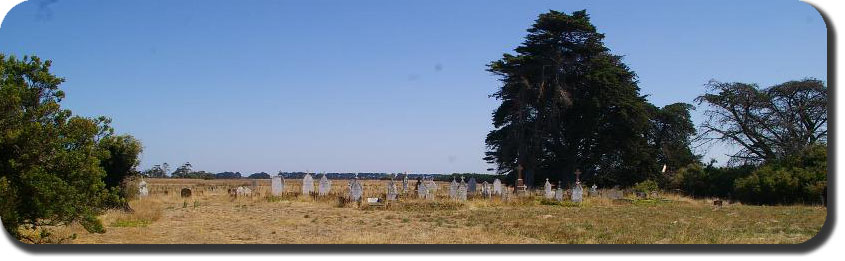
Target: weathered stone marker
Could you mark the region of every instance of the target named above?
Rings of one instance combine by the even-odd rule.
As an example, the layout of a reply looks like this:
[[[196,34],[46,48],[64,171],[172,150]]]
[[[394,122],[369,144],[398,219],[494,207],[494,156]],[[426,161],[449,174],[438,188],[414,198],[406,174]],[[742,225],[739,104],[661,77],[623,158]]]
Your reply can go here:
[[[357,176],[356,178],[352,180],[350,187],[350,200],[353,201],[360,201],[363,195],[363,189],[361,183],[357,180]]]
[[[476,190],[477,184],[476,179],[473,177],[472,177],[468,180],[467,185],[467,189],[468,195],[474,195],[476,194]]]
[[[420,181],[418,181],[417,188],[418,198],[426,198],[429,193],[426,185]]]
[[[492,194],[501,196],[502,194],[502,184],[500,180],[501,179],[496,178],[493,183],[493,189]]]
[[[461,177],[461,182],[458,187],[457,190],[456,196],[458,201],[466,201],[467,199],[467,183],[465,182],[463,177]]]
[[[589,196],[593,197],[598,196],[597,185],[593,184],[590,189],[589,192]]]
[[[577,182],[575,186],[572,190],[571,200],[574,202],[579,203],[582,201],[583,195],[583,190],[580,184],[580,182]]]
[[[182,188],[181,191],[181,196],[182,198],[186,198],[191,197],[192,193],[191,189],[187,188]]]
[[[313,177],[309,174],[307,174],[303,177],[302,184],[302,194],[305,195],[310,195],[311,191],[312,193],[314,189]]]
[[[392,180],[390,180],[387,185],[387,189],[386,200],[392,201],[397,199],[397,190],[395,182]]]
[[[491,195],[492,189],[490,188],[490,184],[486,181],[484,181],[481,185],[481,195],[486,198],[490,197]]]
[[[429,177],[429,178],[426,183],[426,187],[430,194],[431,193],[436,193],[436,192],[439,188],[434,180],[434,177]]]
[[[622,191],[616,187],[613,187],[608,193],[608,198],[616,200],[624,198],[623,197],[623,191]]]
[[[564,201],[564,190],[560,185],[556,190],[554,194],[555,198],[555,200],[560,202]]]
[[[459,185],[456,181],[454,177],[451,183],[450,184],[449,191],[449,195],[450,199],[456,199],[457,195],[457,190]]]
[[[271,195],[274,196],[279,196],[283,193],[284,189],[284,180],[282,176],[275,176],[271,178]]]
[[[142,179],[139,183],[139,197],[143,198],[148,196],[149,194],[149,190],[147,186],[147,182],[143,180]]]
[[[546,199],[550,199],[554,197],[554,194],[552,190],[552,186],[547,177],[544,186],[544,195]]]
[[[326,174],[324,173],[321,178],[319,182],[318,191],[318,195],[321,196],[327,196],[331,189],[331,181],[327,179]]]

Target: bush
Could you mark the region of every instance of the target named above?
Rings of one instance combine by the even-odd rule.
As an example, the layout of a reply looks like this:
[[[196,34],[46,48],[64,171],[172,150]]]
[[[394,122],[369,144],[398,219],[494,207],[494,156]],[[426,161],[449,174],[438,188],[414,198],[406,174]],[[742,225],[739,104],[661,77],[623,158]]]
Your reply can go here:
[[[652,191],[658,191],[659,189],[657,182],[650,180],[645,180],[647,181],[640,182],[636,184],[635,185],[633,189],[638,192],[649,193]]]
[[[718,167],[714,166],[715,162],[712,162],[706,166],[699,164],[691,164],[679,170],[671,179],[669,183],[669,189],[678,189],[682,191],[687,195],[694,197],[710,197],[731,198],[734,193],[734,184],[737,179],[747,177],[757,167],[750,165],[746,165],[735,167]]]
[[[65,96],[58,86],[65,80],[50,73],[51,61],[42,61],[37,57],[25,57],[20,60],[0,54],[0,214],[5,229],[15,238],[23,239],[27,236],[20,233],[21,229],[44,231],[43,228],[77,222],[90,232],[104,232],[103,226],[95,216],[102,212],[107,202],[119,202],[119,187],[108,188],[104,180],[107,174],[100,162],[109,154],[97,144],[113,133],[106,117],[92,118],[73,116],[71,111],[60,108],[60,102]]]
[[[818,145],[810,148],[795,156],[779,161],[768,163],[751,173],[751,175],[737,180],[735,186],[738,199],[744,203],[763,204],[823,203],[827,184],[827,161],[826,146]]]

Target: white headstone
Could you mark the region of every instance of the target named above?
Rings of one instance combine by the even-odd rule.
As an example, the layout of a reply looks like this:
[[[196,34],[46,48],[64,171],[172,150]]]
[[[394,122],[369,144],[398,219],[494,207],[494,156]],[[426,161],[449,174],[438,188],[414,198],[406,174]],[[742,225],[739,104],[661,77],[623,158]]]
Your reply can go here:
[[[557,188],[554,194],[555,198],[555,200],[560,201],[562,202],[564,199],[564,192],[563,188],[559,188],[561,187]]]
[[[387,194],[386,199],[389,200],[396,200],[397,198],[397,190],[396,185],[393,180],[390,180],[387,185]]]
[[[147,182],[146,182],[143,180],[142,179],[139,183],[139,196],[143,198],[143,197],[147,197],[149,194],[149,190],[147,186]]]
[[[353,179],[351,183],[350,190],[350,199],[353,201],[360,201],[363,195],[363,189],[361,183],[357,179]]]
[[[581,184],[576,183],[575,187],[572,190],[571,200],[574,202],[579,203],[582,201],[583,195],[583,191],[581,186],[579,185]]]
[[[282,176],[275,176],[271,178],[271,194],[274,196],[279,196],[283,193],[284,189],[284,181]]]
[[[426,198],[429,193],[427,187],[424,183],[420,182],[418,182],[417,191],[419,199],[420,198]]]
[[[502,184],[500,180],[501,179],[496,178],[493,183],[493,194],[498,195],[502,195]]]
[[[248,187],[240,186],[236,189],[236,192],[237,196],[251,196],[253,190]]]
[[[321,178],[319,182],[318,190],[318,194],[321,196],[327,196],[331,189],[331,181],[327,179],[326,174],[324,173]]]
[[[484,181],[481,185],[481,192],[482,196],[487,197],[489,197],[491,193],[491,191],[490,184],[486,181]]]
[[[598,196],[597,185],[593,184],[590,189],[589,192],[589,196],[593,197],[594,196]]]
[[[436,192],[438,189],[438,187],[433,177],[430,177],[428,181],[426,183],[426,189],[431,193],[436,193]]]
[[[303,178],[302,185],[302,194],[305,195],[310,195],[310,193],[314,191],[314,184],[312,176],[310,174],[306,174]]]
[[[450,182],[449,193],[449,197],[452,199],[456,199],[457,194],[457,190],[459,185],[453,176],[453,179],[451,183]]]
[[[458,201],[466,201],[467,199],[467,184],[462,180],[461,184],[458,187],[456,195]]]
[[[552,190],[552,186],[547,177],[544,186],[544,195],[546,199],[550,199],[554,197],[554,194]]]
[[[405,193],[409,190],[409,183],[407,173],[405,173],[402,182],[402,192]]]

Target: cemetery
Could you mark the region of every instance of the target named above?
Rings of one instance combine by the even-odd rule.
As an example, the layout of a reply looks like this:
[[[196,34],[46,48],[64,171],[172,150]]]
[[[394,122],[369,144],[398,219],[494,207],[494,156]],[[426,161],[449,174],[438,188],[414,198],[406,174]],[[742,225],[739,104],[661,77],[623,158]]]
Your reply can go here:
[[[554,182],[518,193],[498,179],[491,183],[476,184],[462,180],[442,182],[424,178],[417,183],[400,177],[390,180],[329,180],[318,174],[299,179],[274,178],[255,182],[240,180],[146,179],[137,184],[139,195],[130,202],[134,212],[109,211],[100,217],[108,228],[105,234],[85,233],[78,227],[70,226],[56,233],[75,233],[79,236],[70,242],[77,244],[143,243],[306,244],[487,244],[530,244],[543,243],[560,244],[749,243],[800,243],[814,236],[824,223],[826,208],[819,206],[752,206],[726,201],[717,207],[712,199],[693,199],[670,193],[654,191],[641,198],[631,189],[597,187],[587,184],[559,186]]]

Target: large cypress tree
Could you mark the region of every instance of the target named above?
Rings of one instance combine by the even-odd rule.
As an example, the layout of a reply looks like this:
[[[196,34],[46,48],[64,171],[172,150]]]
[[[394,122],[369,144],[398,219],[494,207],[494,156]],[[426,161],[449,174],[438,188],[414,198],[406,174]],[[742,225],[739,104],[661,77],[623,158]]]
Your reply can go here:
[[[585,10],[568,14],[552,10],[539,16],[521,45],[515,49],[516,55],[504,54],[502,58],[489,64],[488,70],[500,78],[502,85],[491,97],[503,101],[493,115],[494,128],[485,139],[489,149],[484,160],[497,165],[500,173],[512,173],[520,164],[524,169],[526,185],[536,185],[548,178],[553,181],[573,182],[576,168],[582,170],[582,180],[603,185],[631,185],[659,171],[654,148],[647,139],[650,123],[647,109],[651,106],[639,92],[635,74],[603,44],[604,35],[597,32]]]

